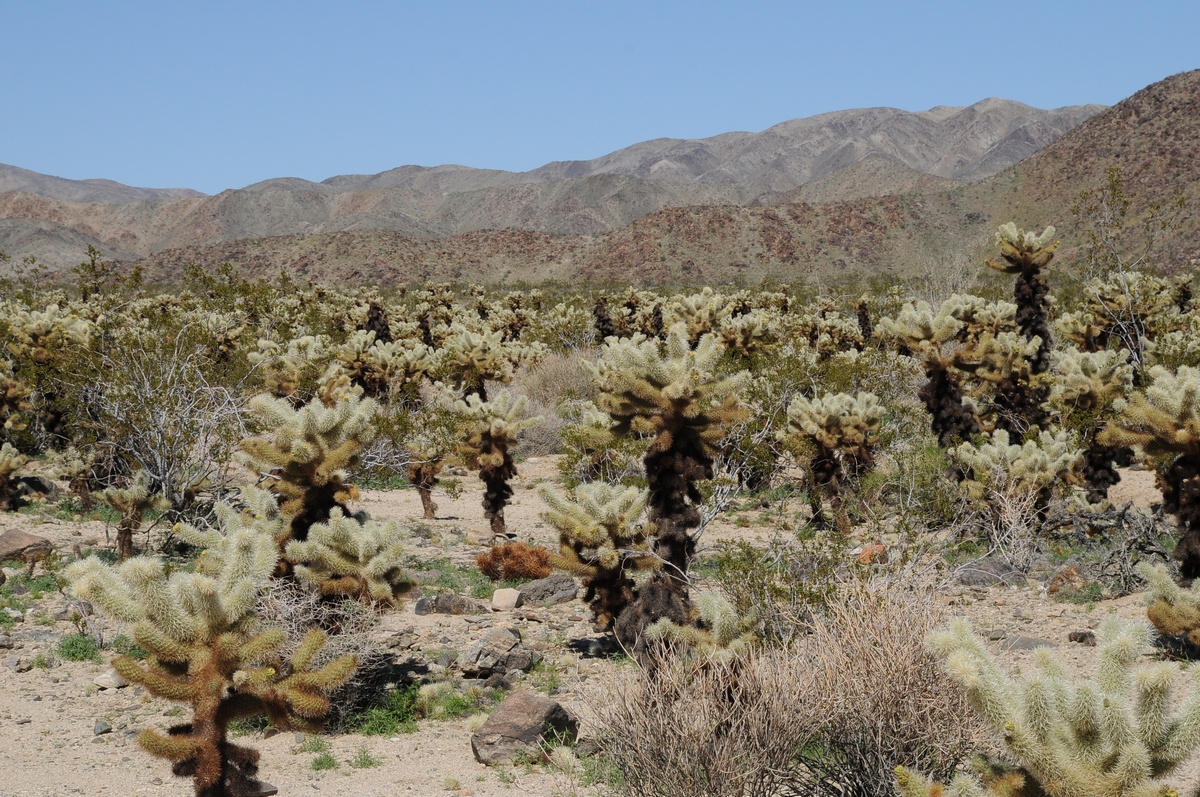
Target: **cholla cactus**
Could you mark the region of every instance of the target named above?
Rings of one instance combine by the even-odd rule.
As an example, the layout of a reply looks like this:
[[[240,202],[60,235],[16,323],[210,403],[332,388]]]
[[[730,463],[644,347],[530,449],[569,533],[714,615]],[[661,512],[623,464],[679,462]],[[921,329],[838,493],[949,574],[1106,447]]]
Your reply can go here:
[[[928,381],[919,390],[918,394],[930,414],[932,430],[943,447],[951,445],[956,440],[967,440],[980,432],[978,418],[964,402],[962,388],[958,379],[951,370],[957,356],[957,352],[945,353],[944,349],[958,338],[966,325],[951,312],[949,299],[936,314],[927,302],[906,305],[895,318],[881,318],[876,331],[883,339],[893,341],[902,353],[911,355],[922,361]]]
[[[1048,286],[1040,271],[1050,263],[1060,242],[1054,240],[1055,228],[1047,227],[1040,235],[1020,230],[1011,222],[999,227],[996,238],[1001,250],[1001,260],[987,260],[987,266],[1005,273],[1016,275],[1014,298],[1017,305],[1015,319],[1021,336],[1028,342],[1038,341],[1038,345],[1028,358],[1029,373],[1034,376],[1045,373],[1049,369],[1052,340],[1048,314]],[[1046,419],[1040,408],[1046,397],[1047,386],[1024,380],[1017,380],[1011,389],[1024,394],[1017,403],[1023,407],[1024,419],[1029,427],[1042,428]]]
[[[1148,618],[1161,635],[1183,641],[1188,652],[1193,653],[1200,650],[1200,588],[1195,587],[1185,588],[1178,585],[1164,566],[1142,562],[1137,567],[1137,571],[1147,582]]]
[[[1105,349],[1109,335],[1108,326],[1100,322],[1094,313],[1082,310],[1061,314],[1054,322],[1054,331],[1069,343],[1084,352],[1097,352]]]
[[[649,493],[649,521],[655,525],[654,552],[665,567],[640,589],[634,612],[624,612],[615,628],[617,638],[628,647],[636,645],[645,626],[665,616],[682,623],[686,613],[686,572],[696,544],[690,531],[701,526],[699,480],[713,478],[713,458],[726,429],[747,415],[738,395],[748,376],[745,371],[731,377],[718,376],[715,369],[725,350],[713,335],[704,335],[692,349],[683,323],[671,327],[664,346],[638,335],[628,340],[606,342],[601,358],[591,369],[602,393],[597,404],[613,418],[612,432],[652,437],[644,462]]]
[[[295,574],[298,581],[313,585],[322,595],[348,598],[382,604],[394,604],[412,588],[412,582],[407,576],[402,564],[403,552],[401,531],[395,522],[381,523],[372,521],[360,522],[335,508],[328,522],[311,525],[305,541],[292,540],[285,546],[285,556],[295,564]]]
[[[541,417],[523,418],[528,403],[523,396],[514,398],[510,391],[504,390],[492,401],[485,401],[476,395],[469,395],[465,401],[459,401],[456,407],[465,422],[465,444],[473,453],[486,489],[482,504],[494,536],[508,537],[503,510],[514,492],[508,482],[518,473],[510,450],[516,445],[520,432],[540,422]]]
[[[277,553],[271,535],[238,522],[213,538],[212,556],[202,556],[198,572],[168,572],[161,561],[141,556],[112,569],[94,557],[71,565],[66,572],[76,595],[96,604],[121,621],[134,623],[133,638],[151,654],[144,664],[124,655],[113,659],[113,666],[122,676],[161,697],[192,704],[193,722],[173,726],[166,735],[150,728],[139,733],[138,742],[149,753],[173,761],[175,774],[192,776],[198,797],[229,797],[262,792],[256,777],[259,752],[226,741],[228,724],[238,718],[267,714],[276,727],[312,730],[319,726],[329,709],[327,694],[347,680],[357,664],[352,656],[344,656],[315,668],[314,663],[326,640],[322,631],[312,630],[286,663],[274,655],[285,639],[282,630],[258,628],[254,607],[275,566]]]
[[[133,534],[140,529],[145,512],[149,511],[169,509],[170,504],[161,493],[153,491],[148,474],[144,470],[137,473],[132,484],[125,488],[108,488],[101,493],[100,497],[109,506],[122,514],[117,529],[117,538],[118,560],[123,561],[134,556],[133,543]]]
[[[1001,737],[1014,765],[987,766],[982,783],[961,774],[946,789],[900,767],[896,772],[903,797],[933,797],[944,794],[965,797],[1041,795],[1048,797],[1107,796],[1116,797],[1165,797],[1181,793],[1157,780],[1183,763],[1200,744],[1200,688],[1191,680],[1181,705],[1172,715],[1171,708],[1181,674],[1177,665],[1161,662],[1135,667],[1150,642],[1148,626],[1110,618],[1101,625],[1095,675],[1090,679],[1072,683],[1066,668],[1045,648],[1036,652],[1036,673],[1019,681],[1007,675],[964,619],[929,637],[929,649],[945,660],[950,676],[964,686],[974,707]]]
[[[249,361],[259,367],[264,388],[274,396],[287,399],[298,406],[316,396],[317,386],[329,355],[329,338],[324,335],[308,335],[288,341],[286,347],[271,339],[259,339],[256,350],[248,354]]]
[[[513,375],[513,365],[511,353],[505,345],[502,331],[478,333],[456,323],[451,328],[451,333],[444,343],[444,356],[442,368],[462,392],[464,398],[475,396],[485,403],[488,399],[485,388],[485,381],[511,382]]]
[[[698,480],[712,478],[712,461],[726,428],[746,416],[738,395],[748,376],[744,372],[732,377],[717,376],[716,369],[724,350],[715,336],[703,336],[692,350],[684,324],[672,326],[664,347],[638,334],[628,340],[606,342],[601,358],[591,368],[601,393],[597,404],[613,418],[612,432],[653,437],[644,459],[649,492],[650,520],[656,525],[655,553],[664,560],[673,577],[685,573],[695,545],[688,532],[700,525]]]
[[[855,395],[836,393],[812,399],[797,397],[788,408],[788,428],[779,432],[779,439],[789,442],[795,449],[804,450],[806,441],[816,448],[807,466],[814,487],[825,492],[834,504],[836,526],[846,532],[850,525],[841,500],[843,483],[848,479],[856,479],[873,465],[874,448],[878,444],[881,424],[886,411],[876,395],[866,392]],[[812,498],[815,522],[824,522],[824,514],[815,488]]]
[[[43,311],[18,309],[7,319],[11,338],[8,344],[9,352],[20,362],[46,363],[54,359],[55,355],[74,347],[86,347],[91,337],[93,325],[58,304],[51,304]]]
[[[1106,498],[1108,488],[1121,480],[1115,463],[1127,463],[1133,454],[1128,447],[1108,445],[1099,442],[1098,437],[1112,415],[1114,403],[1128,393],[1132,386],[1133,367],[1128,363],[1128,353],[1109,350],[1085,353],[1072,347],[1056,354],[1054,361],[1054,383],[1050,393],[1050,403],[1059,411],[1062,424],[1080,434],[1085,449],[1080,463],[1083,484],[1088,491],[1088,502],[1097,503]]]
[[[666,316],[667,327],[673,327],[678,324],[682,324],[690,345],[695,346],[703,335],[715,332],[721,323],[721,319],[727,310],[727,298],[714,292],[711,287],[706,287],[698,294],[678,297],[672,304]]]
[[[726,349],[736,351],[743,357],[747,358],[772,346],[778,340],[780,327],[778,318],[763,310],[753,310],[740,315],[732,315],[723,319],[716,332]]]
[[[565,497],[548,488],[541,488],[541,496],[550,508],[542,517],[559,532],[560,553],[553,564],[574,574],[582,576],[586,602],[590,605],[595,622],[607,629],[634,599],[634,582],[630,575],[632,571],[657,567],[657,561],[648,555],[647,527],[638,522],[646,506],[647,494],[638,488],[594,483],[578,486]]]
[[[660,619],[645,630],[645,635],[649,640],[685,647],[694,656],[703,661],[726,662],[744,656],[753,646],[755,638],[755,619],[741,616],[730,601],[718,593],[706,592],[695,597],[696,618],[691,624],[679,625],[666,618]]]
[[[278,497],[281,511],[291,518],[287,539],[304,540],[312,523],[326,522],[335,506],[346,512],[345,502],[354,496],[354,488],[344,482],[345,470],[356,466],[362,448],[374,435],[372,423],[378,409],[375,401],[352,395],[345,396],[330,408],[314,401],[296,410],[286,400],[260,395],[251,400],[250,407],[269,430],[266,435],[243,441],[242,448],[256,466],[264,470],[274,479],[271,489]]]
[[[18,431],[25,428],[27,421],[24,415],[33,409],[29,399],[32,390],[22,382],[15,378],[12,362],[0,360],[0,429]]]
[[[948,449],[948,454],[965,468],[967,476],[961,485],[974,502],[989,503],[989,490],[1004,495],[1023,493],[1037,495],[1036,506],[1043,509],[1048,503],[1055,485],[1060,483],[1076,462],[1078,453],[1072,449],[1069,435],[1065,432],[1054,433],[1041,432],[1037,440],[1027,440],[1023,443],[1013,443],[1005,430],[996,430],[991,439],[975,443],[964,443]]]
[[[4,443],[0,448],[0,511],[6,511],[18,508],[20,497],[18,482],[12,477],[28,462],[28,458],[21,454],[10,443]]]
[[[1200,575],[1200,369],[1182,366],[1174,374],[1158,365],[1148,371],[1153,383],[1144,391],[1114,403],[1116,414],[1099,438],[1102,443],[1134,447],[1143,457],[1160,460],[1157,480],[1163,492],[1165,510],[1177,516],[1182,535],[1171,556],[1181,561],[1181,571],[1185,578],[1193,579]]]

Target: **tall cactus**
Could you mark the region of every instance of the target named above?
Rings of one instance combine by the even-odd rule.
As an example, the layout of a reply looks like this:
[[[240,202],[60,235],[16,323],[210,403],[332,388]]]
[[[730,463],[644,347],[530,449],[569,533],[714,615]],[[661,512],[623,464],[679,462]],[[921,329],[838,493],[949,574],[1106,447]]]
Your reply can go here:
[[[692,348],[686,324],[676,324],[670,328],[665,345],[638,335],[626,340],[609,339],[592,371],[601,392],[597,404],[613,418],[613,433],[643,435],[652,438],[644,459],[649,495],[649,519],[656,529],[652,549],[663,563],[663,570],[650,579],[639,594],[635,612],[625,612],[616,628],[618,638],[628,644],[635,643],[644,627],[667,613],[683,619],[686,603],[686,573],[696,545],[690,533],[701,525],[699,481],[712,478],[713,459],[727,428],[747,414],[738,395],[747,377],[746,371],[733,376],[720,376],[716,368],[725,350],[714,335],[703,335]]]
[[[582,577],[585,590],[584,600],[589,603],[595,621],[606,630],[633,601],[635,584],[631,576],[634,571],[655,567],[658,563],[649,554],[646,542],[647,528],[638,522],[645,508],[647,497],[644,491],[633,487],[621,487],[598,482],[578,486],[565,497],[546,487],[539,492],[550,509],[542,515],[560,534],[560,553],[554,561],[556,566]]]
[[[326,637],[319,629],[309,633],[289,660],[283,661],[274,654],[284,641],[283,631],[258,627],[254,607],[276,564],[276,548],[270,535],[235,521],[217,541],[212,556],[201,557],[199,571],[168,573],[161,561],[139,556],[111,569],[94,557],[71,565],[66,572],[78,597],[94,602],[119,620],[134,624],[133,638],[151,654],[144,664],[124,655],[113,659],[113,666],[123,677],[162,697],[192,705],[192,722],[173,726],[166,735],[150,728],[139,733],[138,742],[149,753],[172,761],[175,774],[192,777],[197,797],[232,797],[265,792],[257,779],[258,751],[227,741],[228,725],[235,719],[266,714],[277,727],[310,730],[319,726],[329,709],[327,694],[347,680],[357,664],[352,656],[344,656],[315,667]]]
[[[480,478],[485,483],[485,493],[482,503],[494,537],[508,537],[504,511],[514,492],[509,483],[518,473],[511,451],[517,443],[520,432],[541,421],[540,417],[522,419],[527,407],[527,401],[523,396],[517,397],[506,389],[489,402],[476,395],[469,395],[466,400],[457,402],[457,410],[466,422],[464,442],[478,463]]]
[[[1095,676],[1073,683],[1064,665],[1043,648],[1035,658],[1036,672],[1020,680],[1007,676],[964,619],[929,637],[929,647],[944,660],[951,676],[965,687],[973,706],[1001,737],[1013,763],[984,766],[983,784],[963,774],[946,789],[900,767],[896,772],[903,797],[936,797],[940,795],[1012,797],[1164,797],[1181,793],[1156,779],[1177,769],[1200,745],[1200,690],[1192,678],[1176,712],[1171,711],[1181,673],[1177,665],[1163,662],[1134,667],[1150,644],[1149,629],[1144,625],[1111,619],[1101,624]]]
[[[1182,365],[1175,374],[1159,366],[1153,366],[1148,373],[1153,382],[1143,391],[1114,403],[1116,414],[1099,438],[1101,443],[1132,446],[1144,457],[1158,461],[1157,481],[1163,492],[1165,510],[1177,516],[1182,535],[1171,556],[1179,560],[1184,578],[1193,579],[1200,575],[1200,369]]]

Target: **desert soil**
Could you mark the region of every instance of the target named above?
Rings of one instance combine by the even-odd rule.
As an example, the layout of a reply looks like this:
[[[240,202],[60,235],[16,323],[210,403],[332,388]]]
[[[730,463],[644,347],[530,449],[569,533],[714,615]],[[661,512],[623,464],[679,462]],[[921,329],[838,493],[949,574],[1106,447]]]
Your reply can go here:
[[[0,635],[0,695],[0,797],[45,797],[61,795],[191,795],[190,780],[172,777],[167,764],[140,751],[132,737],[138,729],[177,723],[178,708],[135,687],[99,688],[92,682],[108,669],[107,665],[61,661],[57,656],[57,641],[76,630],[70,621],[53,618],[65,606],[57,595],[39,600],[9,635]],[[300,751],[301,736],[287,731],[266,738],[259,732],[240,739],[262,751],[261,777],[285,795],[319,794],[329,797],[456,794],[483,797],[577,794],[590,791],[570,776],[546,766],[487,767],[474,761],[470,745],[471,730],[480,720],[421,721],[418,732],[387,738],[349,734],[327,736],[338,767],[318,772],[310,767],[315,754]],[[407,635],[410,651],[465,650],[491,628],[518,628],[525,643],[541,651],[558,684],[535,672],[519,688],[547,691],[582,719],[581,737],[588,737],[593,707],[603,700],[613,669],[633,665],[581,652],[588,639],[598,639],[587,619],[587,609],[579,600],[549,608],[524,608],[475,616],[415,615],[412,601],[384,618],[377,632],[380,640]],[[1052,645],[1072,669],[1089,672],[1094,649],[1067,642],[1069,632],[1096,628],[1107,615],[1144,619],[1141,595],[1083,605],[1055,600],[1035,581],[1018,586],[969,587],[954,583],[939,594],[949,613],[966,614],[1013,667],[1027,667],[1034,639]],[[466,476],[461,497],[438,496],[439,519],[424,522],[437,533],[432,540],[416,540],[416,554],[469,562],[490,543],[475,478]],[[534,486],[556,477],[554,457],[539,457],[522,464],[514,501],[506,512],[509,526],[524,539],[550,546],[556,535],[538,516],[544,507]],[[48,537],[62,552],[106,544],[104,523],[61,520],[37,510],[0,515],[0,533],[13,528]],[[410,521],[420,518],[420,503],[415,491],[365,492],[361,502],[374,518]],[[736,524],[718,520],[706,531],[703,548],[725,539],[766,540],[770,530],[744,513]],[[1113,499],[1148,504],[1157,499],[1149,474],[1133,472],[1114,490]],[[381,762],[374,768],[354,768],[349,762],[364,748]],[[47,666],[17,671],[40,656]],[[111,732],[97,734],[97,723],[111,724]]]

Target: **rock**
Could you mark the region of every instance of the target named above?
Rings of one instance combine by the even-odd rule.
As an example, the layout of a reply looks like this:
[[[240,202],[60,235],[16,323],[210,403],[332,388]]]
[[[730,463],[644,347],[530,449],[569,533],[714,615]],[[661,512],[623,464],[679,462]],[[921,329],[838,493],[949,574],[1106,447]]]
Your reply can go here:
[[[113,726],[109,723],[102,720],[97,720],[94,725],[94,736],[98,736],[110,733],[113,731]]]
[[[119,689],[128,686],[128,681],[115,670],[111,668],[93,679],[93,684],[99,687],[107,689]]]
[[[554,605],[571,601],[575,599],[578,593],[579,587],[573,576],[565,573],[558,573],[545,578],[525,583],[518,588],[524,599],[524,603],[545,606]]]
[[[1091,647],[1095,647],[1097,643],[1095,633],[1091,631],[1074,631],[1069,633],[1068,638],[1070,642],[1076,643]]]
[[[997,559],[985,559],[959,568],[958,575],[959,582],[969,586],[991,586],[999,583],[1012,584],[1024,583],[1026,577],[1009,564]]]
[[[514,670],[527,672],[541,660],[541,654],[521,644],[521,635],[515,629],[498,629],[491,632],[468,651],[461,664],[463,674],[468,677],[485,678],[495,673],[504,674]]]
[[[14,641],[10,635],[4,634],[0,636],[0,649],[12,649],[15,645]]]
[[[496,590],[493,594],[491,604],[493,610],[498,611],[506,611],[514,609],[520,606],[522,602],[522,594],[519,590],[511,588],[504,588]]]
[[[477,761],[486,765],[514,762],[523,753],[539,754],[544,742],[567,745],[576,739],[578,731],[578,720],[556,701],[526,692],[520,691],[511,694],[495,709],[481,728],[471,736],[472,751]]]
[[[860,564],[870,564],[887,560],[887,548],[881,544],[870,544],[862,547],[860,551],[855,556],[855,561]]]
[[[0,536],[0,562],[15,560],[23,561],[28,563],[42,559],[50,553],[53,547],[51,541],[46,538],[15,529],[11,529]]]
[[[22,673],[30,671],[33,667],[33,663],[31,659],[14,655],[10,655],[4,659],[4,665],[18,673]]]
[[[1074,595],[1087,586],[1087,581],[1077,566],[1070,566],[1059,571],[1048,581],[1046,592],[1051,595],[1061,593],[1066,597]]]
[[[436,595],[422,597],[415,604],[414,611],[417,615],[440,614],[462,615],[482,613],[486,608],[478,602],[470,598],[450,593],[441,593]]]
[[[2,611],[16,622],[24,622],[24,613],[16,609],[9,607],[5,607]]]

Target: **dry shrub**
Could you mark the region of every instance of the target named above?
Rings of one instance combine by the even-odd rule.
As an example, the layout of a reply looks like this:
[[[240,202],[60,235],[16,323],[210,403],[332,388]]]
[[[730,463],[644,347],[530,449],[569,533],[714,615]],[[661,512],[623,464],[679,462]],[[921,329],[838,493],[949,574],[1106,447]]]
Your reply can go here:
[[[565,400],[592,400],[598,393],[590,371],[585,367],[584,362],[595,359],[595,351],[576,350],[572,352],[547,354],[534,365],[520,369],[515,375],[511,384],[512,390],[519,395],[523,395],[533,404],[555,408]]]
[[[544,578],[551,574],[550,553],[546,549],[521,542],[510,542],[497,546],[493,546],[488,552],[475,557],[478,570],[491,580],[514,581],[525,581]]]
[[[598,708],[599,740],[605,753],[619,772],[627,794],[661,797],[766,797],[780,792],[794,774],[796,755],[809,731],[809,721],[796,698],[792,664],[786,652],[774,648],[764,653],[726,661],[697,662],[686,657],[670,656],[649,662],[643,670],[625,670],[614,685],[612,702]]]
[[[510,386],[514,393],[527,397],[531,415],[539,415],[544,420],[535,426],[522,432],[513,453],[518,458],[556,454],[561,453],[563,446],[562,434],[567,422],[558,413],[559,406],[565,401],[589,400],[598,395],[591,374],[583,364],[585,360],[595,359],[594,352],[577,350],[573,352],[548,354],[534,365],[523,368],[516,374]]]
[[[804,642],[803,682],[808,694],[796,696],[806,701],[815,724],[804,763],[819,793],[869,797],[893,793],[894,769],[899,764],[947,780],[958,764],[986,743],[987,732],[959,686],[948,678],[938,660],[924,649],[924,638],[943,618],[929,589],[907,579],[895,582],[851,580],[842,585],[823,613],[813,619],[811,632]]]
[[[612,703],[598,708],[601,741],[624,780],[628,794],[673,797],[797,794],[872,797],[893,793],[893,770],[898,764],[945,776],[983,743],[984,730],[961,692],[924,648],[924,636],[939,621],[928,592],[909,583],[892,585],[854,581],[841,586],[806,636],[785,647],[765,649],[728,663],[663,660],[624,676],[615,687]]]
[[[283,629],[286,643],[275,653],[285,659],[290,657],[307,633],[314,628],[322,628],[328,635],[328,641],[314,659],[314,668],[348,653],[356,657],[359,665],[349,680],[330,695],[330,710],[326,720],[326,728],[344,731],[347,718],[369,706],[377,704],[392,680],[391,656],[372,639],[372,632],[378,624],[378,614],[371,608],[350,600],[332,600],[292,580],[279,579],[258,599],[257,612],[263,625]]]

